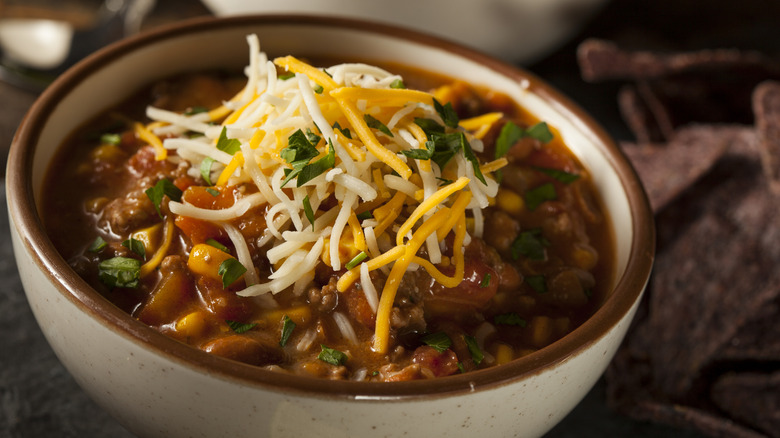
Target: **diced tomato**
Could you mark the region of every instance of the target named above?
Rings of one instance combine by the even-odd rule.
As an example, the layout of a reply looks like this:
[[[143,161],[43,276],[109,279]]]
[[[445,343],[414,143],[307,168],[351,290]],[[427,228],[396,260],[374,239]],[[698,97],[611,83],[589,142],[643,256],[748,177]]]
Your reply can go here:
[[[525,160],[525,163],[531,166],[562,170],[568,172],[574,172],[576,168],[575,164],[571,158],[564,153],[557,151],[553,148],[549,147],[544,147],[535,150],[528,155]]]
[[[159,173],[164,173],[168,174],[174,170],[174,165],[170,162],[166,160],[156,160],[156,154],[154,148],[151,146],[146,146],[139,149],[127,162],[128,167],[137,175],[142,176],[147,176]]]
[[[445,376],[454,374],[459,371],[458,364],[459,361],[457,356],[450,348],[441,352],[427,345],[416,348],[412,356],[412,362],[420,365],[428,369],[437,377]]]
[[[189,186],[184,192],[182,196],[183,200],[197,207],[207,209],[222,209],[231,207],[235,201],[235,187],[216,187],[194,186]],[[215,189],[219,194],[212,194]]]
[[[175,220],[175,224],[190,240],[193,246],[201,243],[205,243],[208,239],[214,239],[224,244],[226,239],[225,232],[218,226],[210,222],[185,216],[177,216]]]
[[[206,277],[200,277],[197,281],[197,289],[210,310],[220,319],[225,320],[241,321],[247,319],[251,316],[253,307],[249,299],[238,296],[235,292],[224,289],[221,283]]]
[[[375,326],[376,317],[368,302],[362,289],[358,288],[357,283],[348,288],[345,292],[341,293],[341,297],[346,303],[350,316],[363,325],[373,330]]]
[[[426,313],[441,315],[455,316],[460,314],[467,315],[478,309],[484,308],[496,293],[499,283],[499,277],[496,272],[480,260],[467,259],[464,269],[464,280],[454,288],[447,288],[431,279],[430,287],[431,295],[426,298],[425,307]],[[442,269],[443,273],[450,275],[454,268],[450,267],[449,269]]]

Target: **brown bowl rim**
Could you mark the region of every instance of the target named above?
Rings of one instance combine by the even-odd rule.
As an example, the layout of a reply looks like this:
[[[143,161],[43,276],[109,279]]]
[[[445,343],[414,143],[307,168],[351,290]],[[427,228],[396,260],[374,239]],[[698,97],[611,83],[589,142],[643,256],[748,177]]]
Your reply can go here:
[[[396,400],[441,397],[485,390],[527,378],[566,360],[600,339],[628,313],[641,295],[651,272],[655,248],[655,231],[648,200],[636,173],[624,154],[602,127],[579,106],[533,74],[492,57],[444,39],[390,25],[349,18],[288,14],[270,14],[212,18],[198,18],[164,26],[123,40],[99,51],[61,75],[36,101],[23,120],[13,140],[8,159],[6,180],[10,213],[27,250],[41,269],[64,297],[107,328],[168,358],[204,373],[274,391],[291,392],[316,397],[369,400]],[[591,318],[564,338],[543,349],[505,365],[464,374],[431,380],[390,383],[336,381],[298,376],[266,370],[213,356],[174,340],[135,320],[106,300],[75,273],[57,252],[43,230],[42,222],[37,214],[30,177],[33,159],[32,145],[37,143],[37,135],[58,102],[76,84],[95,71],[126,53],[172,37],[227,27],[250,26],[299,25],[344,28],[389,36],[453,52],[518,81],[526,81],[533,93],[552,103],[570,119],[585,127],[595,143],[602,146],[608,160],[625,186],[633,221],[633,239],[625,273],[617,283],[612,294]]]

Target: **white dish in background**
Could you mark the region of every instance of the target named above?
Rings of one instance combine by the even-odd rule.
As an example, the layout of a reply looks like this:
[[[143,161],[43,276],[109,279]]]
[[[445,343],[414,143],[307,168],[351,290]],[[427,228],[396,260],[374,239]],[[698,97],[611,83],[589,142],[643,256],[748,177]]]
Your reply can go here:
[[[201,0],[215,15],[222,16],[261,13],[296,13],[338,16],[370,20],[402,26],[440,36],[480,50],[509,62],[527,64],[541,58],[571,38],[609,0],[395,0],[389,1],[357,0]]]

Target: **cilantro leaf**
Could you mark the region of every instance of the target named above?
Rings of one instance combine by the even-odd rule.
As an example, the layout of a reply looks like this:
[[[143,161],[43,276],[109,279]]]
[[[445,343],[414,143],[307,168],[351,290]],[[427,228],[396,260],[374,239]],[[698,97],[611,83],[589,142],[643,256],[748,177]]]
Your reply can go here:
[[[436,332],[438,333],[429,334],[421,338],[421,341],[427,345],[435,349],[439,353],[443,352],[451,347],[452,341],[449,337],[445,332]]]
[[[213,164],[215,160],[211,157],[207,157],[202,160],[200,167],[200,172],[201,176],[206,183],[210,186],[215,185],[211,180],[211,169]]]
[[[514,260],[518,260],[521,255],[533,260],[545,260],[545,247],[549,246],[550,244],[548,240],[542,236],[540,227],[521,232],[511,245],[510,249]]]
[[[328,146],[328,154],[316,161],[305,165],[300,171],[297,180],[297,187],[301,187],[307,182],[315,178],[335,166],[335,151],[332,142],[329,141]]]
[[[363,212],[356,215],[357,219],[361,221],[367,219],[373,218],[373,215],[371,211],[369,210],[367,210]]]
[[[222,279],[222,284],[225,289],[240,278],[246,271],[246,267],[234,258],[228,258],[219,265],[218,274]]]
[[[305,134],[311,145],[316,146],[322,138],[320,136],[311,131],[311,129],[307,129]]]
[[[231,320],[225,320],[225,321],[232,331],[238,334],[241,334],[247,332],[259,324],[256,323],[243,323]]]
[[[369,114],[364,114],[364,120],[369,127],[373,129],[376,129],[392,138],[394,136],[388,127],[380,121]]]
[[[557,193],[553,184],[551,183],[546,183],[531,189],[526,192],[525,197],[526,205],[531,212],[544,202],[557,199]]]
[[[553,136],[546,122],[540,122],[526,129],[522,128],[510,121],[505,123],[500,132],[495,144],[495,158],[500,158],[507,154],[510,148],[521,139],[525,137],[531,137],[543,143],[547,143],[552,140]]]
[[[167,179],[161,179],[152,187],[146,190],[145,193],[152,202],[160,218],[162,218],[162,213],[160,209],[162,201],[164,196],[168,196],[172,201],[181,202],[182,191],[169,180]]]
[[[324,91],[324,87],[318,84],[315,84],[314,88],[313,86],[313,91],[317,94],[322,94]]]
[[[390,84],[390,88],[395,89],[405,89],[406,87],[402,79],[396,79]]]
[[[486,273],[480,283],[480,288],[485,288],[489,286],[491,281],[491,275],[490,273]]]
[[[497,315],[493,318],[494,324],[506,325],[510,325],[522,327],[527,327],[527,321],[521,317],[516,313],[506,313],[504,314]]]
[[[230,249],[224,245],[212,238],[208,238],[205,243],[226,253],[230,254]]]
[[[227,127],[223,127],[217,142],[217,149],[225,152],[231,155],[233,155],[240,150],[240,141],[236,139],[228,139],[226,132]]]
[[[559,169],[549,168],[534,166],[533,169],[543,173],[565,184],[569,184],[575,181],[580,178],[579,174],[570,173]]]
[[[343,365],[347,359],[347,355],[341,351],[326,347],[325,345],[321,344],[322,352],[318,355],[318,359],[335,366]]]
[[[443,105],[436,99],[434,97],[433,101],[434,107],[437,112],[442,119],[446,126],[452,128],[456,128],[459,123],[459,118],[452,105],[450,101],[447,104]]]
[[[285,73],[283,73],[278,75],[277,78],[280,80],[287,80],[292,78],[295,77],[295,73],[289,72]]]
[[[284,315],[282,321],[282,330],[279,344],[283,347],[285,346],[297,324],[291,320],[288,315]]]
[[[314,223],[315,219],[314,214],[308,195],[306,195],[303,199],[302,204],[303,202],[304,211],[305,215],[309,221],[312,227],[312,230],[314,230]]]
[[[119,257],[115,257],[100,262],[98,266],[98,275],[101,282],[112,288],[117,287],[136,288],[139,284],[141,261],[133,258]]]
[[[484,354],[479,347],[476,339],[472,336],[464,335],[464,339],[466,343],[474,364],[478,366],[484,358]]]
[[[525,280],[532,289],[538,293],[543,293],[547,292],[546,278],[542,275],[535,275],[533,276],[526,276]]]
[[[144,260],[146,260],[145,247],[142,241],[136,239],[132,237],[122,242],[121,245],[127,248],[134,253],[140,256]]]
[[[473,168],[474,174],[484,185],[488,185],[481,171],[479,161],[471,148],[470,144],[467,139],[464,133],[461,132],[461,142],[464,153],[465,158],[471,163]]]
[[[119,145],[121,142],[121,136],[118,134],[111,133],[107,133],[102,135],[101,134],[100,141],[102,144]]]
[[[526,136],[539,140],[542,143],[546,143],[550,142],[554,138],[546,122],[540,122],[526,129]]]
[[[336,122],[332,125],[333,129],[337,129],[342,132],[342,133],[346,138],[351,139],[352,139],[351,131],[347,128],[342,128],[338,122]]]
[[[101,251],[107,246],[107,242],[100,236],[99,235],[87,249],[87,251],[96,253]]]
[[[445,134],[445,127],[441,125],[433,119],[423,118],[415,118],[414,123],[418,125],[425,133],[429,139],[433,134]]]
[[[282,187],[298,175],[311,159],[319,155],[319,152],[309,139],[310,138],[299,129],[288,137],[288,146],[280,151],[280,157],[291,165],[293,169],[286,171],[286,175],[281,184]]]
[[[205,189],[207,193],[214,197],[219,196],[220,192],[217,190],[210,187]]]

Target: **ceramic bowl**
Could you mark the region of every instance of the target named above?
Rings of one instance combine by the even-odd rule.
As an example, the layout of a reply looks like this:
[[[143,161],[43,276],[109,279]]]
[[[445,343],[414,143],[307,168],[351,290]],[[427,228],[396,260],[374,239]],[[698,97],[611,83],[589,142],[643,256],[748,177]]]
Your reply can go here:
[[[584,111],[533,75],[461,46],[407,30],[360,21],[300,16],[244,16],[221,19],[203,19],[183,23],[127,39],[90,57],[60,77],[32,107],[14,138],[7,169],[8,203],[15,254],[29,303],[45,336],[62,363],[92,398],[131,431],[141,436],[269,436],[273,437],[459,436],[539,436],[552,427],[578,403],[603,373],[627,330],[647,283],[654,253],[654,229],[648,203],[637,176],[616,145]],[[303,57],[313,54],[399,62],[452,76],[502,91],[557,129],[594,178],[614,227],[617,263],[613,291],[593,317],[564,338],[539,351],[498,367],[434,380],[391,383],[329,381],[277,373],[212,356],[167,337],[128,316],[91,289],[58,254],[42,227],[38,212],[43,178],[56,148],[72,130],[154,80],[182,72],[219,67],[244,67],[247,55],[245,36],[255,32],[269,56],[292,54]]]
[[[510,62],[530,63],[542,57],[569,39],[609,1],[607,0],[415,0],[376,1],[354,0],[287,0],[283,1],[265,0],[201,0],[211,11],[220,16],[261,13],[315,13],[321,15],[377,20],[386,23],[407,27],[449,39],[477,49]]]

